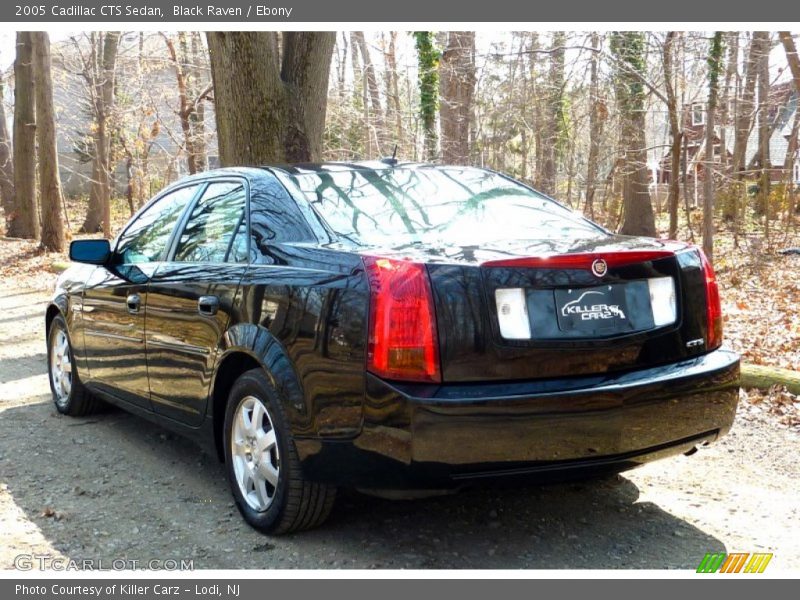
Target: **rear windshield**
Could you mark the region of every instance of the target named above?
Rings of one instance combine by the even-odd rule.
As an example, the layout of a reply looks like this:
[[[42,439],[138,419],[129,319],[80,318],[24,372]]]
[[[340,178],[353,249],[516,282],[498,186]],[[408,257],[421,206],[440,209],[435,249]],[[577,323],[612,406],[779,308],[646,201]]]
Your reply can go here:
[[[337,235],[365,245],[398,245],[417,242],[466,245],[496,240],[525,239],[562,239],[591,238],[607,235],[602,229],[555,202],[518,183],[494,173],[474,168],[398,168],[394,169],[347,169],[295,174],[290,177],[319,214]]]

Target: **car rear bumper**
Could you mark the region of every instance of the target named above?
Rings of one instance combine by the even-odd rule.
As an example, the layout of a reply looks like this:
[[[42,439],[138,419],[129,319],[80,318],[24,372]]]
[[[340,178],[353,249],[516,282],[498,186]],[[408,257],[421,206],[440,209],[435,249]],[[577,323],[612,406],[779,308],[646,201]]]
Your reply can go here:
[[[374,488],[442,487],[487,477],[525,475],[582,470],[623,470],[655,459],[687,451],[699,443],[714,441],[729,430],[735,417],[739,386],[739,356],[723,348],[695,359],[623,374],[541,381],[437,386],[392,384],[369,375],[362,433],[353,439],[332,441],[306,439],[296,440],[305,475],[316,480]]]

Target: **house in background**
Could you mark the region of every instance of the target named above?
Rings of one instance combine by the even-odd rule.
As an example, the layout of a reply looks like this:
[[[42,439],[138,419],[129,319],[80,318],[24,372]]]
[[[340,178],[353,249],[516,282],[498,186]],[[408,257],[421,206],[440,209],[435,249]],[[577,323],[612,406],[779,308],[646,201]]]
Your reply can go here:
[[[769,167],[770,178],[773,183],[784,183],[788,180],[785,168],[793,125],[798,109],[798,94],[793,80],[773,86],[770,91],[767,114],[770,132],[769,145]],[[683,130],[685,137],[682,165],[687,165],[687,180],[690,195],[694,200],[695,207],[701,200],[701,190],[705,175],[706,149],[706,105],[703,101],[685,105],[683,113]],[[719,164],[724,159],[727,164],[732,160],[735,140],[734,107],[732,103],[728,108],[726,121],[716,123],[714,134],[714,163]],[[762,116],[758,113],[753,121],[745,149],[745,167],[756,179],[759,168],[759,120]],[[667,153],[661,160],[655,175],[657,184],[668,184],[672,178],[670,157]],[[790,181],[796,186],[800,186],[800,148],[795,153]],[[676,175],[681,178],[682,173]]]

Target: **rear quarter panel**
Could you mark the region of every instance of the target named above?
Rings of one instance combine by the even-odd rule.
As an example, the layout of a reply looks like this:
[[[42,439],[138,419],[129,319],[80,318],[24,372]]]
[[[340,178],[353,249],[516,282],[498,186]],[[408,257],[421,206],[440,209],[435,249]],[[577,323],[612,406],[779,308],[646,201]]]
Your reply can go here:
[[[312,247],[312,246],[275,245],[271,251],[271,264],[255,264],[250,266],[241,280],[231,324],[223,342],[223,354],[240,347],[260,360],[280,392],[295,436],[351,437],[360,433],[365,389],[365,361],[368,307],[368,289],[360,256]]]

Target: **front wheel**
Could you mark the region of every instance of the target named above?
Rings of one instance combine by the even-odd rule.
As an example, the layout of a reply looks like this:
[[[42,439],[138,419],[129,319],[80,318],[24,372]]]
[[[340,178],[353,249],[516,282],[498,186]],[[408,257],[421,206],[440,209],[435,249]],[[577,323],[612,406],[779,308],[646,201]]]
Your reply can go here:
[[[48,372],[50,385],[55,405],[60,413],[71,416],[84,416],[90,414],[98,408],[98,400],[86,390],[79,378],[75,363],[73,350],[65,321],[61,315],[57,315],[51,323],[48,332]]]
[[[303,477],[295,447],[278,394],[261,369],[254,369],[242,375],[233,386],[226,409],[224,429],[225,462],[228,480],[238,508],[248,524],[265,533],[279,534],[316,527],[322,523],[331,512],[336,492],[334,487],[308,481]]]

